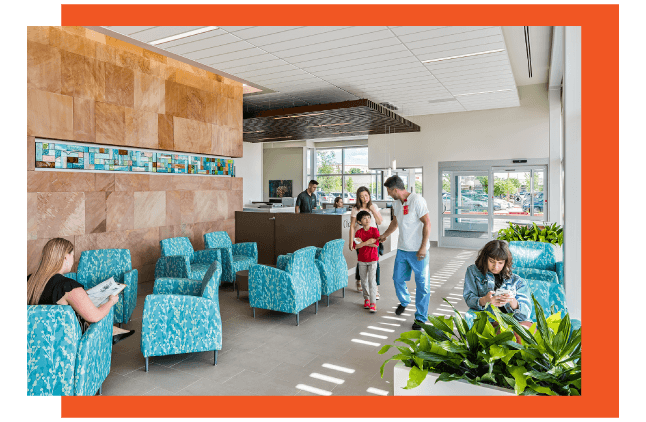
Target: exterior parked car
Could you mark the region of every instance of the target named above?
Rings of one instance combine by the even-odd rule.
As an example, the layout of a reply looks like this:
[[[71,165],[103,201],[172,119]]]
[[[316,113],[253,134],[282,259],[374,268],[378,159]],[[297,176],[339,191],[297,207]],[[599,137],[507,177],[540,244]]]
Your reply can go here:
[[[513,206],[511,205],[508,201],[501,199],[495,198],[494,201],[494,210],[498,210],[507,209]]]
[[[323,191],[317,191],[315,192],[317,199],[318,203],[333,203],[334,197],[334,196]]]
[[[544,201],[543,192],[539,192],[534,194],[534,203],[533,207],[534,213],[542,213],[544,209]],[[524,212],[529,212],[531,205],[530,196],[528,195],[523,203],[522,208]]]
[[[450,211],[451,207],[450,200],[450,194],[448,193],[443,193],[442,195],[443,213],[447,211]]]
[[[353,203],[356,201],[356,197],[354,193],[345,192],[344,194],[343,192],[343,202],[345,203],[349,203],[347,202]],[[342,196],[340,192],[333,192],[330,194],[334,196],[334,198]]]

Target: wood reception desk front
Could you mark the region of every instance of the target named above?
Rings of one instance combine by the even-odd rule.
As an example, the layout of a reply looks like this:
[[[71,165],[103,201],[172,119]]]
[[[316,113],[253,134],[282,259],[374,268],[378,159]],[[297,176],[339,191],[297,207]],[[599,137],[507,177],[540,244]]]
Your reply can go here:
[[[275,265],[278,256],[293,252],[307,246],[323,247],[329,241],[340,238],[344,239],[344,254],[349,269],[355,267],[357,263],[357,253],[348,249],[351,217],[351,213],[347,212],[343,214],[304,214],[236,211],[235,216],[235,243],[250,242],[256,242],[258,247],[259,263],[267,265]],[[385,232],[391,222],[390,209],[381,209],[381,213],[383,221],[379,228],[380,233]],[[384,254],[396,249],[398,230],[384,242]]]

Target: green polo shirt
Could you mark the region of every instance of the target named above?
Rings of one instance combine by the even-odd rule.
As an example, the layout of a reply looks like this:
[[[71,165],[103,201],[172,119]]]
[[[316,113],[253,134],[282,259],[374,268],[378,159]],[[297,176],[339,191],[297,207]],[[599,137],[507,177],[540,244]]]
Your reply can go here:
[[[315,209],[317,204],[316,195],[314,192],[310,197],[306,190],[298,194],[296,201],[296,206],[299,206],[300,210],[300,213],[311,213],[313,209]]]

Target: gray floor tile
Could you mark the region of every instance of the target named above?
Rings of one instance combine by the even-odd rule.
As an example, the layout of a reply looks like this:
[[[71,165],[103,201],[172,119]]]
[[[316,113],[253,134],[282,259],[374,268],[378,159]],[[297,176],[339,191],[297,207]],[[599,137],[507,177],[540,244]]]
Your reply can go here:
[[[228,387],[245,389],[249,391],[254,395],[293,395],[297,392],[294,383],[264,375],[259,374],[248,370],[246,370],[224,382],[223,385]]]
[[[149,372],[145,372],[143,368],[132,372],[124,376],[131,379],[145,382],[151,384],[155,387],[160,387],[169,391],[177,392],[201,378],[192,374],[166,367],[167,366],[158,365],[153,362],[149,366]]]
[[[238,385],[226,385],[206,378],[202,378],[189,385],[178,392],[177,395],[198,396],[247,396],[252,395],[250,391],[245,389]]]
[[[220,363],[217,365],[212,365],[212,357],[208,361],[200,359],[188,359],[173,366],[173,369],[191,374],[201,378],[208,378],[209,380],[222,383],[235,376],[241,373],[244,369],[238,366],[229,364],[229,365]],[[220,355],[218,361],[221,362]]]
[[[111,371],[110,373],[103,383],[102,390],[102,395],[117,396],[122,396],[143,395],[155,388],[155,385],[144,380],[135,380],[120,374],[115,373]]]
[[[303,366],[319,355],[290,346],[291,343],[287,343],[289,344],[272,346],[265,344],[251,352],[251,354],[256,355],[260,357],[264,356],[281,362],[285,362]]]
[[[176,393],[166,390],[162,388],[157,387],[153,389],[142,395],[151,396],[172,396],[176,395]]]
[[[246,352],[239,353],[235,351],[229,351],[222,354],[222,357],[218,357],[218,366],[221,364],[227,366],[232,366],[234,367],[253,371],[260,374],[266,374],[280,364],[281,361],[266,356],[253,354]]]

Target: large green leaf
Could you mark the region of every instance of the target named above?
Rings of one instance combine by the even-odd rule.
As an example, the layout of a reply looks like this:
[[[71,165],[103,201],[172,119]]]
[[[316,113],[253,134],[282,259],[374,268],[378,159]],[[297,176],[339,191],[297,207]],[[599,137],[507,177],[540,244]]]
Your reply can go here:
[[[384,345],[378,352],[378,354],[383,354],[390,349],[394,345]]]
[[[468,349],[463,346],[459,344],[457,344],[451,341],[445,341],[443,342],[437,342],[436,344],[443,349],[449,352],[461,354],[465,354],[468,353]]]
[[[409,348],[398,346],[396,346],[399,351],[403,354],[409,356],[411,356],[413,353],[413,351]]]
[[[463,374],[451,374],[446,372],[442,372],[438,378],[437,377],[436,383],[441,381],[444,382],[452,381],[456,380],[465,379],[469,379]]]
[[[525,375],[526,369],[522,366],[509,366],[509,373],[514,377],[515,381],[515,385],[514,389],[516,394],[519,395],[524,391],[527,385],[527,376]]]
[[[433,364],[444,363],[448,363],[456,359],[451,356],[445,355],[441,355],[436,353],[428,352],[421,352],[421,351],[414,354],[418,357]]]
[[[436,316],[430,316],[429,314],[429,320],[433,326],[441,330],[445,333],[451,335],[449,336],[454,336],[454,333],[452,329],[448,327],[448,326],[444,321],[444,319]]]
[[[527,378],[527,386],[533,390],[538,393],[550,395],[554,396],[555,395],[559,395],[553,391],[549,387],[537,385],[531,378]]]
[[[411,357],[410,356],[401,354],[397,354],[389,358],[381,365],[380,370],[381,377],[383,378],[383,373],[385,365],[390,361],[395,360],[400,360],[402,361],[407,360]]]
[[[419,339],[422,335],[421,331],[414,330],[412,331],[404,332],[400,334],[400,337],[404,339]]]
[[[479,343],[478,336],[474,330],[467,332],[466,337],[468,348],[471,352],[476,352],[479,345]]]
[[[511,358],[517,353],[518,353],[518,350],[509,350],[505,355],[505,356],[500,359],[506,364],[508,364]]]
[[[493,360],[501,359],[505,357],[508,353],[507,349],[496,345],[492,345],[489,349],[490,355]]]
[[[422,335],[418,344],[418,350],[423,351],[427,351],[425,352],[431,351],[431,344],[427,335]]]
[[[501,320],[504,320],[508,325],[512,327],[513,331],[520,336],[523,341],[528,344],[537,344],[536,340],[533,337],[527,330],[526,328],[521,325],[512,315],[499,313]]]
[[[418,369],[420,368],[412,367],[409,373],[409,378],[406,387],[403,389],[410,389],[419,386],[424,380],[428,374],[428,370]]]
[[[401,338],[400,336],[400,338],[393,340],[396,341],[401,342],[406,344],[412,348],[414,350],[416,350],[416,342],[413,341],[405,338]]]
[[[423,329],[430,338],[437,341],[446,341],[450,339],[450,337],[445,334],[445,332],[440,329],[428,324],[422,323],[421,325]],[[452,329],[450,333],[453,333]]]

